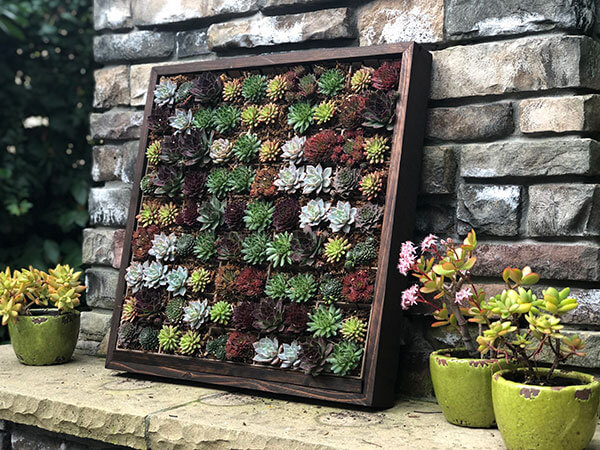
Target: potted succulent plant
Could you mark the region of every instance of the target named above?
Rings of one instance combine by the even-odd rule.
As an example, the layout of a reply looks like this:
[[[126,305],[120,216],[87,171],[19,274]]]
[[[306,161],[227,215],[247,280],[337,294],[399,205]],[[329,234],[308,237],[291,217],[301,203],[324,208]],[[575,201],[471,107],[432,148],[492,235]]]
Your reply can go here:
[[[0,274],[0,317],[2,317],[2,325],[8,325],[9,333],[14,352],[21,363],[28,365],[47,365],[64,363],[71,359],[78,337],[80,321],[80,314],[75,309],[80,303],[79,297],[86,287],[80,284],[79,278],[82,272],[76,272],[67,265],[59,265],[47,273],[33,268],[12,271],[8,268]]]
[[[485,292],[475,287],[471,280],[470,271],[476,263],[474,252],[477,245],[476,232],[471,230],[462,244],[458,245],[450,239],[438,241],[437,236],[429,235],[421,244],[421,256],[417,258],[417,248],[410,240],[402,244],[398,266],[398,270],[404,275],[411,273],[419,280],[419,284],[412,285],[402,293],[402,308],[406,309],[411,306],[421,303],[432,307],[434,320],[431,327],[446,327],[459,332],[462,339],[463,347],[442,349],[431,353],[429,361],[434,392],[446,419],[453,424],[470,427],[491,427],[495,425],[491,396],[491,376],[493,372],[510,366],[510,362],[492,357],[482,358],[477,348],[468,326],[469,322],[476,322],[484,311],[480,305],[485,298]],[[534,281],[535,274],[521,281],[525,283]]]
[[[479,349],[483,354],[492,353],[504,358],[518,361],[520,368],[499,371],[492,378],[492,399],[498,427],[505,443],[509,449],[584,449],[591,440],[595,432],[600,395],[600,384],[592,375],[559,369],[570,357],[583,357],[584,342],[579,336],[563,334],[562,316],[578,306],[577,300],[569,296],[569,287],[559,291],[554,288],[544,289],[542,299],[522,287],[523,281],[532,274],[528,268],[521,270],[507,267],[502,274],[508,289],[480,304],[484,313],[477,318],[490,324],[488,328],[478,339]],[[543,367],[540,362],[551,361],[551,367]],[[550,423],[556,432],[547,432]]]

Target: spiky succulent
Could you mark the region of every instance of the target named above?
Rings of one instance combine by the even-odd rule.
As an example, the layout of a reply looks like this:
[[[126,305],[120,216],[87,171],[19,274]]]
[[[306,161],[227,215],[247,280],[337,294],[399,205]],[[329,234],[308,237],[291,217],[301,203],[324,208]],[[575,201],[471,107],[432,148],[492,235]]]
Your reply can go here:
[[[217,258],[222,261],[227,261],[229,260],[234,261],[239,259],[241,255],[241,248],[242,244],[240,236],[237,232],[229,232],[221,235],[217,242]]]
[[[286,92],[289,88],[290,84],[287,78],[283,75],[278,75],[269,81],[267,88],[267,97],[272,101],[282,100]]]
[[[385,154],[388,149],[389,151],[388,139],[385,137],[379,135],[375,135],[374,137],[366,139],[364,149],[366,156],[367,161],[371,164],[380,164],[384,162]]]
[[[154,179],[156,176],[156,172],[150,172],[146,175],[141,178],[140,183],[140,189],[144,194],[149,195],[153,195],[155,190]]]
[[[171,203],[164,204],[159,208],[158,213],[158,220],[160,225],[164,227],[170,226],[175,223],[176,218],[179,213],[179,209],[174,203],[170,202]]]
[[[166,195],[170,197],[177,197],[181,192],[183,181],[183,174],[180,169],[172,166],[164,165],[159,165],[156,175],[152,179],[155,189],[155,195]],[[162,153],[161,157],[165,155]]]
[[[382,63],[380,67],[375,70],[372,75],[372,83],[374,88],[380,90],[385,90],[396,89],[398,86],[401,64],[400,60],[392,63],[388,62]]]
[[[148,317],[159,311],[163,305],[163,298],[164,294],[162,290],[156,289],[144,289],[135,294],[135,301],[134,306],[136,310],[136,315]]]
[[[367,98],[361,95],[352,95],[344,97],[340,105],[338,118],[341,126],[347,130],[351,130],[359,127],[363,120],[362,116],[362,112],[366,104]]]
[[[163,265],[160,261],[155,261],[148,264],[147,262],[144,263],[143,274],[144,286],[149,288],[153,288],[167,285],[167,280],[168,266]]]
[[[232,312],[232,306],[228,302],[220,300],[213,305],[210,311],[210,317],[212,322],[219,324],[224,325],[228,324],[231,318]]]
[[[371,82],[372,78],[373,68],[363,67],[355,72],[351,78],[350,83],[351,89],[355,92],[359,93],[370,87]]]
[[[363,120],[363,125],[369,127],[378,129],[383,127],[389,131],[393,130],[395,115],[397,93],[392,91],[375,91],[368,96],[364,107],[361,112]]]
[[[346,253],[350,249],[351,245],[347,239],[343,237],[330,237],[324,246],[324,255],[328,263],[337,263]]]
[[[307,74],[300,78],[298,82],[298,88],[302,96],[307,97],[315,94],[317,87],[317,82],[316,78],[314,74]]]
[[[228,360],[237,361],[245,361],[251,358],[254,354],[253,346],[252,345],[255,340],[253,336],[237,331],[235,331],[229,334],[225,348],[225,355]]]
[[[355,316],[353,316],[346,319],[342,322],[342,326],[340,332],[344,339],[355,342],[359,343],[363,342],[366,334],[367,329],[367,325],[365,321]]]
[[[359,189],[367,199],[367,200],[371,200],[378,196],[381,191],[383,187],[383,183],[384,173],[381,171],[376,171],[367,174],[363,176],[359,183]]]
[[[288,124],[291,125],[296,132],[301,134],[305,132],[314,122],[314,110],[308,101],[304,102],[299,102],[291,106],[290,107],[288,113]]]
[[[340,309],[332,305],[328,307],[324,305],[320,305],[318,308],[314,309],[312,313],[309,316],[308,331],[312,332],[314,337],[320,337],[329,338],[336,335],[341,326],[342,314]]]
[[[359,270],[354,272],[353,272],[346,275],[343,280],[343,288],[342,293],[346,300],[353,303],[362,302],[370,302],[373,296],[374,288],[372,281],[372,277],[368,270]]]
[[[138,339],[138,341],[142,349],[148,351],[153,350],[159,345],[158,336],[158,331],[155,329],[150,327],[146,327],[141,330]]]
[[[183,321],[188,324],[189,327],[195,330],[199,329],[206,323],[207,323],[210,316],[210,307],[208,304],[208,300],[204,299],[206,300],[200,301],[198,300],[190,302],[184,309]]]
[[[191,109],[186,111],[177,109],[174,116],[169,117],[169,123],[171,127],[175,129],[175,134],[185,133],[189,134],[191,131],[193,117]]]
[[[279,115],[280,109],[275,103],[269,103],[262,106],[260,110],[259,118],[260,123],[267,125],[273,125]]]
[[[225,104],[217,108],[214,113],[213,121],[215,130],[220,133],[226,133],[235,129],[239,125],[241,118],[241,113],[240,109],[232,105]]]
[[[235,266],[227,264],[219,266],[215,280],[215,291],[223,295],[228,295],[235,294],[236,290],[237,280],[241,271]]]
[[[122,322],[129,322],[134,320],[137,316],[137,312],[136,303],[137,301],[135,297],[127,297],[124,301],[123,305],[122,316]]]
[[[288,334],[291,333],[304,333],[306,330],[306,325],[308,321],[308,309],[305,305],[298,303],[290,303],[286,305],[284,316],[284,325],[285,327],[284,332]]]
[[[252,231],[264,231],[271,225],[274,208],[273,202],[264,200],[256,200],[248,204],[245,212],[244,219],[247,228]]]
[[[158,164],[161,153],[162,147],[161,142],[157,140],[157,141],[152,142],[148,147],[146,151],[146,156],[149,164],[153,164],[154,165]]]
[[[358,186],[360,178],[360,170],[348,167],[343,167],[337,169],[333,179],[333,188],[337,196],[345,199],[351,197]]]
[[[279,143],[275,141],[268,140],[263,142],[259,150],[259,161],[264,162],[272,162],[276,160],[277,156],[280,151],[280,147]]]
[[[285,197],[276,202],[273,217],[273,224],[276,231],[291,231],[297,228],[299,220],[300,210],[300,205],[297,199],[292,197]]]
[[[196,257],[201,261],[206,262],[210,260],[216,253],[216,246],[215,244],[216,238],[213,232],[205,232],[199,234],[196,238],[193,252]]]
[[[358,243],[347,253],[345,267],[347,269],[352,269],[356,266],[365,265],[369,264],[377,255],[376,240],[372,237],[368,237],[366,240]]]
[[[182,318],[184,310],[185,305],[185,301],[183,297],[177,296],[170,300],[167,304],[165,308],[165,314],[170,322],[174,323],[178,321]]]
[[[333,349],[333,344],[328,342],[321,338],[317,339],[309,338],[307,341],[301,344],[300,359],[300,367],[306,374],[310,374],[314,376],[319,375],[324,369],[327,363],[327,361]]]
[[[184,267],[180,266],[170,271],[167,275],[167,291],[171,292],[175,295],[185,295],[187,288],[188,270]]]
[[[201,346],[201,337],[199,333],[189,329],[186,333],[181,336],[179,343],[179,352],[184,355],[191,355],[195,353],[200,350]]]
[[[283,232],[281,233],[276,233],[272,241],[268,243],[266,252],[268,261],[272,263],[274,267],[282,267],[292,263],[292,245],[293,235],[289,232]]]
[[[219,360],[226,360],[226,346],[228,339],[228,335],[225,334],[218,337],[207,342],[206,349],[207,353],[213,356]]]
[[[281,156],[283,160],[291,164],[296,164],[301,163],[304,159],[304,145],[306,141],[306,137],[295,136],[289,140],[283,145],[281,149],[282,151]]]
[[[241,116],[242,124],[246,126],[250,129],[254,128],[260,124],[260,116],[261,108],[256,105],[248,105],[242,110]]]
[[[244,134],[238,138],[233,147],[233,153],[238,160],[243,163],[249,163],[253,161],[258,154],[259,150],[261,146],[261,142],[257,135],[249,133]]]
[[[363,351],[356,343],[348,341],[344,341],[334,345],[333,351],[331,355],[327,360],[330,365],[330,369],[335,375],[345,376],[357,367],[361,359]]]
[[[242,90],[242,95],[245,100],[252,102],[260,102],[265,96],[268,82],[266,77],[262,75],[255,74],[248,77],[244,80]]]
[[[345,80],[345,76],[340,70],[336,69],[329,69],[323,73],[320,77],[318,81],[318,92],[322,94],[326,95],[330,97],[334,96],[340,93],[344,86]]]
[[[236,100],[241,96],[242,90],[242,84],[240,80],[236,78],[229,81],[226,81],[223,86],[223,100],[227,102],[232,102]]]
[[[240,194],[245,193],[249,191],[255,176],[255,170],[250,167],[246,166],[238,166],[230,173],[230,180],[231,190],[235,193]]]
[[[130,290],[134,293],[138,292],[141,288],[143,284],[143,272],[145,267],[141,262],[133,261],[130,266],[126,269],[125,280]]]
[[[220,97],[223,86],[223,84],[219,76],[211,72],[202,72],[194,82],[190,90],[191,94],[195,96],[196,100],[202,103],[209,103],[216,100]]]
[[[206,185],[209,193],[219,198],[225,197],[232,189],[231,175],[229,171],[225,168],[221,167],[222,168],[217,168],[211,171],[208,176]]]
[[[242,200],[235,200],[228,203],[225,209],[224,216],[224,221],[227,226],[230,230],[237,230],[242,229],[244,224],[243,219],[246,207],[246,202]]]
[[[292,162],[290,165],[283,167],[279,170],[278,176],[274,183],[278,190],[283,192],[292,193],[296,193],[298,189],[302,186],[304,179],[305,175],[303,167],[297,168]]]
[[[148,129],[158,135],[162,135],[169,132],[170,127],[168,121],[171,111],[168,106],[155,107],[148,118]]]
[[[176,91],[177,91],[177,83],[167,79],[162,81],[161,81],[159,85],[155,88],[154,93],[154,103],[158,105],[158,106],[171,105],[174,103]]]
[[[279,348],[279,343],[276,337],[263,337],[258,341],[253,344],[255,352],[253,359],[254,362],[273,365],[279,365],[280,361],[278,356]]]
[[[182,191],[185,196],[195,198],[200,197],[203,193],[205,187],[207,176],[205,171],[199,170],[191,170],[186,172],[184,179],[183,187]]]
[[[335,102],[332,100],[327,101],[323,101],[318,105],[314,107],[314,119],[319,126],[329,121],[333,118],[336,108]]]
[[[265,232],[260,231],[251,234],[243,241],[241,252],[243,256],[243,260],[249,264],[254,265],[260,265],[267,261],[267,246],[269,242],[269,239]]]
[[[260,301],[255,313],[255,318],[254,327],[264,332],[268,333],[276,331],[282,331],[284,319],[283,320],[284,309],[282,301],[275,301],[267,298]]]
[[[239,274],[235,280],[235,288],[238,293],[248,297],[258,297],[262,295],[264,291],[264,286],[266,279],[266,272],[254,267],[246,267],[239,272]]]
[[[190,227],[197,225],[198,221],[197,222],[198,214],[198,204],[193,201],[186,201],[183,210],[181,214],[181,221],[186,225]]]
[[[376,204],[370,203],[366,203],[358,209],[355,220],[355,224],[357,228],[367,231],[376,227],[380,221],[383,214],[383,208]]]
[[[267,282],[265,289],[265,293],[267,296],[276,300],[281,300],[287,297],[288,281],[288,275],[281,273],[277,273],[272,275],[270,279]]]
[[[168,325],[164,325],[158,334],[157,338],[161,349],[168,352],[178,349],[181,333],[176,326]]]
[[[278,357],[281,362],[281,368],[288,368],[293,369],[297,368],[300,364],[300,356],[301,347],[299,343],[295,340],[289,344],[283,343],[279,349]]]
[[[305,194],[317,193],[315,194],[328,193],[331,188],[332,167],[323,168],[320,163],[317,166],[307,165],[303,181],[303,189],[302,193]]]
[[[354,223],[356,215],[356,208],[352,207],[350,202],[338,201],[335,207],[330,208],[327,217],[330,223],[329,226],[333,232],[340,232],[349,233],[352,224]]]
[[[322,278],[319,288],[319,291],[323,299],[327,303],[333,303],[338,301],[342,298],[342,294],[343,284],[339,279],[329,275]]]
[[[138,229],[134,231],[132,238],[132,252],[134,258],[140,260],[144,260],[148,258],[148,253],[152,246],[152,241],[155,235],[159,233],[159,227],[155,225],[151,225],[147,227],[138,227]]]
[[[311,137],[305,142],[304,153],[305,160],[311,163],[323,163],[327,164],[331,163],[332,157],[337,147],[341,147],[343,145],[344,141],[343,137],[332,130],[324,130]]]
[[[173,233],[167,235],[164,233],[158,234],[160,235],[155,235],[152,241],[152,246],[148,253],[155,258],[160,261],[174,261],[175,257],[175,253],[177,244],[177,236]]]
[[[174,100],[177,103],[185,101],[190,95],[190,91],[193,85],[193,82],[189,81],[188,81],[181,83],[181,84],[177,89]]]
[[[190,234],[183,234],[178,237],[176,242],[175,253],[180,257],[186,257],[192,255],[195,240],[194,236]]]
[[[300,227],[304,229],[308,227],[315,227],[325,220],[329,211],[331,206],[331,202],[325,202],[322,198],[318,198],[309,201],[306,205],[301,208],[300,221]]]
[[[274,184],[277,174],[278,173],[276,168],[267,166],[258,169],[256,176],[252,185],[250,193],[251,197],[271,197],[277,194],[278,189]]]
[[[134,342],[138,335],[139,331],[135,325],[129,322],[125,322],[120,326],[118,334],[118,341],[120,346],[125,348],[129,346],[133,342]]]
[[[235,307],[233,313],[233,323],[236,329],[244,331],[247,330],[252,330],[254,326],[256,307],[256,303],[248,301],[244,301]]]
[[[305,303],[311,300],[316,295],[317,289],[317,282],[313,274],[309,273],[300,273],[290,278],[288,282],[288,288],[286,291],[287,298],[293,302],[301,303]]]
[[[194,128],[201,130],[209,130],[214,128],[214,110],[211,108],[202,108],[195,112],[192,120],[192,124]]]
[[[202,203],[198,210],[198,216],[197,221],[202,223],[201,230],[215,230],[224,223],[225,201],[220,201],[217,197],[213,196],[208,200]]]
[[[210,149],[209,155],[212,160],[214,164],[221,164],[225,163],[230,160],[232,154],[232,150],[233,146],[228,139],[217,139],[212,142]]]
[[[211,275],[210,271],[204,268],[198,268],[193,271],[190,276],[188,280],[188,285],[194,293],[199,293],[204,292],[211,280]]]

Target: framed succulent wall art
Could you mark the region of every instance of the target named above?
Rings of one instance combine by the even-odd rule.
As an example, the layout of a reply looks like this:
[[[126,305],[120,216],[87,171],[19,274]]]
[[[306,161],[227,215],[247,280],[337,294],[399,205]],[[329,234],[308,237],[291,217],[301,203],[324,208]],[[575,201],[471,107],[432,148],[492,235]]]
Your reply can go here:
[[[393,387],[398,361],[399,292],[403,286],[394,269],[399,243],[412,236],[429,81],[430,55],[413,43],[378,47],[323,50],[219,60],[153,68],[148,94],[134,190],[132,196],[107,363],[108,368],[369,406],[384,406],[393,401]]]

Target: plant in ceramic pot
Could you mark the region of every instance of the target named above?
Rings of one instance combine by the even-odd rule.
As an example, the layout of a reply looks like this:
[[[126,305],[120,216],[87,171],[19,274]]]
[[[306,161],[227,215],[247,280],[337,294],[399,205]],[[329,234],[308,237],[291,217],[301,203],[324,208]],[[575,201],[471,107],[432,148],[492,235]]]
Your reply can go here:
[[[446,327],[459,332],[463,342],[463,347],[437,350],[430,355],[430,369],[435,395],[447,420],[453,424],[471,427],[493,427],[495,422],[491,398],[491,376],[494,371],[510,366],[510,362],[491,357],[483,358],[478,351],[468,325],[476,319],[470,316],[476,315],[481,322],[485,324],[485,312],[481,307],[481,303],[485,298],[485,292],[475,287],[471,279],[470,271],[476,263],[475,251],[477,244],[476,234],[472,229],[460,246],[451,239],[438,241],[437,236],[429,235],[421,244],[421,256],[417,258],[417,249],[413,243],[409,241],[402,244],[398,266],[398,270],[404,275],[411,273],[420,281],[402,292],[402,308],[406,309],[419,303],[428,305],[433,308],[434,327]]]
[[[500,357],[519,361],[520,368],[503,370],[496,373],[492,380],[492,398],[498,426],[504,441],[509,449],[584,449],[594,435],[600,398],[600,384],[593,376],[578,372],[558,369],[573,357],[583,357],[584,342],[578,335],[563,333],[562,315],[578,307],[577,299],[569,297],[569,287],[559,291],[551,287],[543,290],[541,298],[522,287],[522,280],[530,275],[530,269],[506,268],[502,274],[508,289],[480,304],[490,325],[477,339],[481,354],[492,352]],[[556,432],[547,432],[550,423]]]
[[[79,297],[85,289],[78,280],[82,272],[76,272],[67,265],[59,265],[47,273],[33,268],[11,271],[10,267],[0,274],[0,315],[3,325],[8,325],[9,333],[14,352],[21,363],[29,365],[44,365],[64,363],[71,359],[78,337],[80,321],[80,314],[75,309],[80,303]]]

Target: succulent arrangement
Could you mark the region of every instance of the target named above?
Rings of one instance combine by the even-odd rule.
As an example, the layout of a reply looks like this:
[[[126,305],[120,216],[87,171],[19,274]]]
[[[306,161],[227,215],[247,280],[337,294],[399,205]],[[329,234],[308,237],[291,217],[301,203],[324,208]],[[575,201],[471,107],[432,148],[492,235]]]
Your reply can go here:
[[[125,273],[126,288],[117,345],[128,349],[267,366],[283,370],[301,370],[310,375],[360,376],[369,319],[368,306],[372,301],[384,206],[384,187],[389,167],[400,67],[397,62],[385,62],[378,66],[295,67],[273,75],[206,72],[161,78],[154,91],[154,105],[149,121],[149,144],[145,151],[147,167],[139,187],[143,194],[132,241],[132,260]]]

